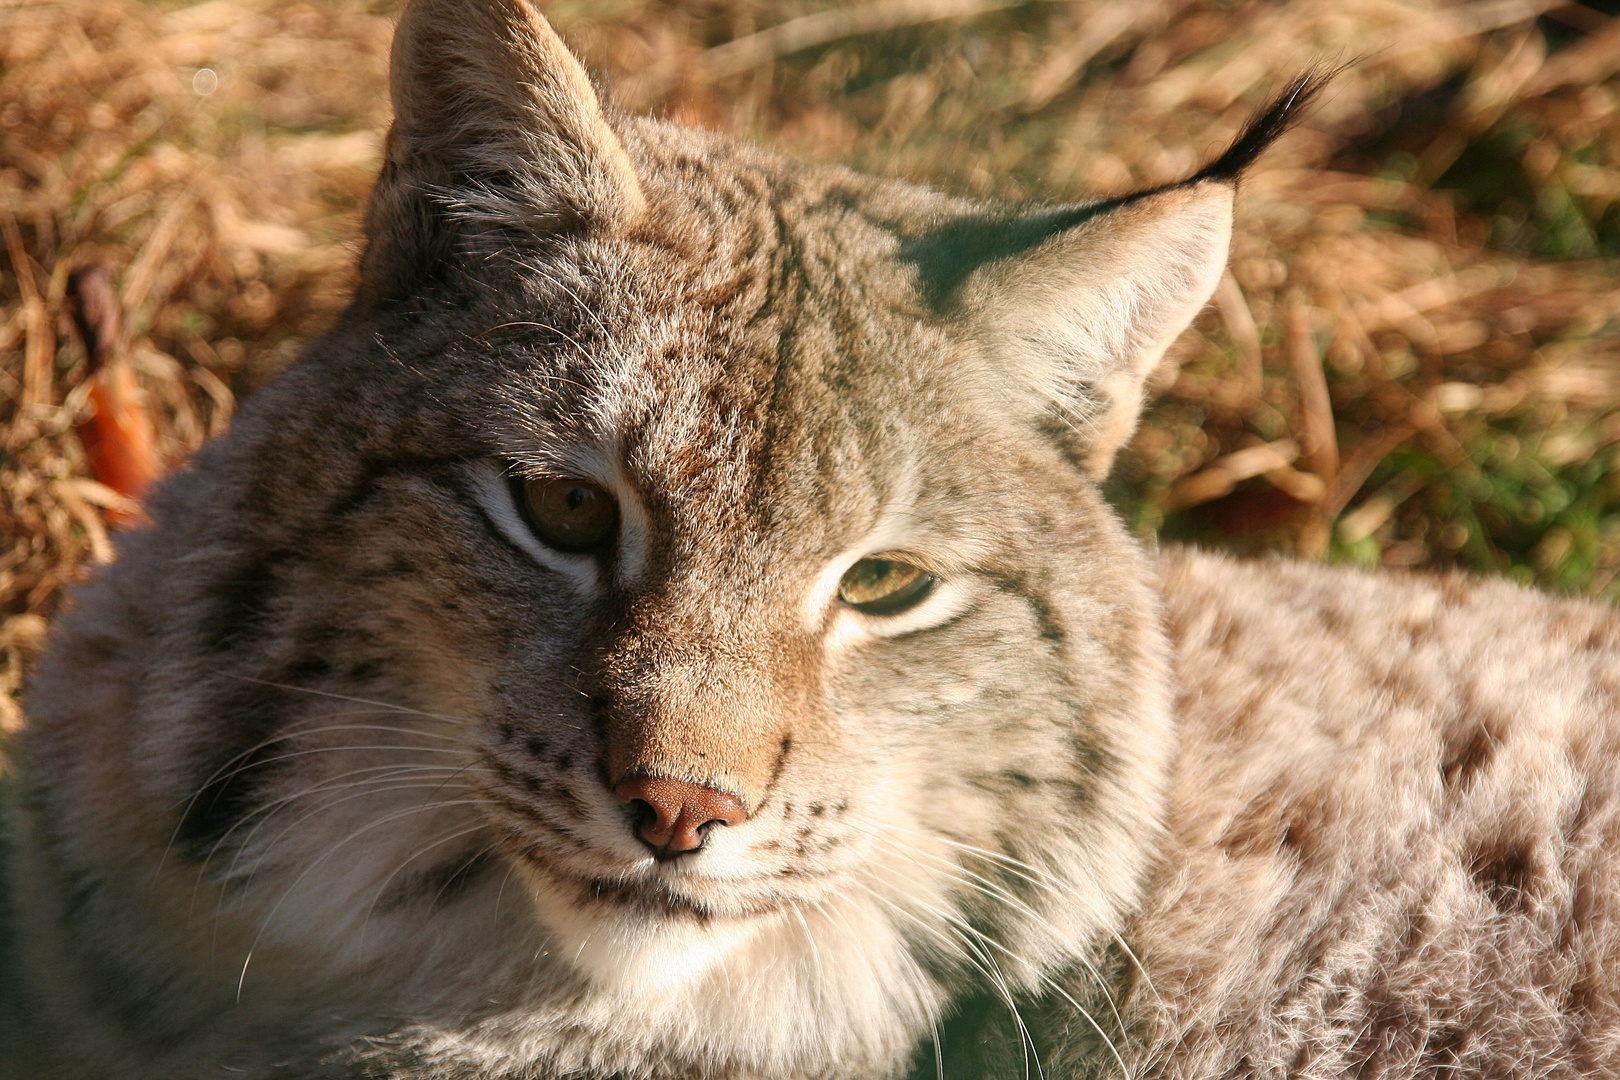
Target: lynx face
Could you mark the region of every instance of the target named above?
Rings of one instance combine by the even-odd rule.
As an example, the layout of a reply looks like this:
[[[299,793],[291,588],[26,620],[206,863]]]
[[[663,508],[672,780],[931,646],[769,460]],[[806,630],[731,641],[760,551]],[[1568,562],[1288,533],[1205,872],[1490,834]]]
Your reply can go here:
[[[608,121],[577,64],[527,3],[420,0],[404,15],[395,49],[395,130],[371,211],[361,290],[342,323],[163,494],[151,529],[80,599],[34,689],[28,765],[33,865],[70,868],[34,916],[43,926],[71,907],[75,928],[36,956],[74,1009],[106,1019],[91,1042],[157,1073],[207,1059],[246,1069],[371,1057],[391,1076],[451,1066],[480,1075],[845,1076],[891,1074],[965,988],[1032,989],[1089,960],[1135,901],[1157,838],[1169,736],[1163,639],[1142,559],[1092,486],[1134,421],[1143,377],[1211,291],[1225,256],[1234,175],[1281,123],[1285,105],[1200,180],[1119,203],[1022,215],[780,159],[661,123]],[[128,996],[110,1012],[95,999],[115,986]]]

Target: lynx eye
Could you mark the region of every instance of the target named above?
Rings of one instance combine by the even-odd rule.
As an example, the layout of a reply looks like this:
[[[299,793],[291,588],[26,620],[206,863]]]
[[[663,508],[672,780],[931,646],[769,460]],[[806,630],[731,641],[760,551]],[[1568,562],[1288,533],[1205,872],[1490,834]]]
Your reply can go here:
[[[888,559],[869,558],[858,561],[844,574],[840,582],[839,595],[844,602],[864,613],[874,615],[896,614],[918,603],[932,590],[938,579],[916,566]]]
[[[514,493],[528,523],[540,540],[552,548],[568,553],[583,553],[596,550],[613,538],[618,521],[617,506],[612,496],[598,485],[583,480],[518,478],[513,481]]]

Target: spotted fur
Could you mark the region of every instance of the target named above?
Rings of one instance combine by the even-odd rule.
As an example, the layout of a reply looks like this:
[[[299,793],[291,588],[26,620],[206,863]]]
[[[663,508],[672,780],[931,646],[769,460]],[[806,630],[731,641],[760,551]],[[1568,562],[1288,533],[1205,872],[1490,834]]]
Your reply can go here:
[[[0,1060],[6,1075],[785,1080],[1010,1074],[1039,1059],[1050,1076],[1543,1074],[1603,1067],[1612,1026],[1605,987],[1611,624],[1607,610],[1490,584],[1386,579],[1146,551],[1126,534],[1095,486],[1137,418],[1145,376],[1212,291],[1224,263],[1236,177],[1318,84],[1298,84],[1221,159],[1183,184],[1105,203],[1035,210],[983,205],[782,158],[720,137],[614,115],[527,0],[416,0],[404,14],[394,52],[395,127],[371,207],[360,289],[333,331],[164,488],[116,564],[78,592],[30,689],[13,855],[25,1014]],[[655,860],[614,787],[645,775],[712,787],[747,812],[680,859]],[[513,477],[587,479],[616,498],[620,526],[610,550],[578,556],[546,547],[513,501]],[[837,599],[839,577],[859,558],[909,560],[940,580],[913,608],[870,616]]]

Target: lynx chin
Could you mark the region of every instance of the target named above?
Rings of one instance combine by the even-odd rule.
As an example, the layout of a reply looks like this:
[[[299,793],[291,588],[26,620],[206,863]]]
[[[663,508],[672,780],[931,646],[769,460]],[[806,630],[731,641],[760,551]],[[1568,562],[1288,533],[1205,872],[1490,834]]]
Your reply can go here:
[[[1089,204],[1012,208],[791,161],[723,137],[612,113],[530,0],[413,0],[393,49],[394,125],[370,208],[359,288],[335,327],[154,498],[152,527],[125,537],[117,562],[78,591],[31,686],[8,828],[16,978],[0,1066],[5,1078],[369,1078],[377,1080],[880,1080],[885,1078],[1570,1077],[1620,1073],[1620,622],[1608,608],[1475,578],[1395,576],[1147,548],[1126,533],[1096,486],[1137,420],[1146,375],[1206,301],[1224,269],[1238,177],[1321,85],[1314,75],[1289,86],[1220,159],[1180,184]]]

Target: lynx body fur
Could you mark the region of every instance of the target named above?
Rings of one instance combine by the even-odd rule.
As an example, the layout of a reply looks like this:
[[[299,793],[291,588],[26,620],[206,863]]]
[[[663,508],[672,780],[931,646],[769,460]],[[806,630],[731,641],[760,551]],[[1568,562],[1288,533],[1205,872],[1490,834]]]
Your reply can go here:
[[[20,990],[0,1061],[6,1077],[300,1077],[783,1080],[944,1076],[1385,1077],[1585,1076],[1617,1072],[1616,779],[1620,772],[1620,623],[1607,608],[1474,579],[1399,577],[1145,549],[1125,533],[1095,486],[1136,421],[1144,376],[1211,293],[1224,264],[1237,174],[1288,118],[1283,99],[1217,164],[1184,184],[1092,206],[1015,211],[788,161],[724,138],[606,114],[579,66],[527,0],[416,0],[403,17],[394,51],[395,128],[370,210],[360,289],[333,331],[160,492],[152,518],[62,618],[30,692],[11,853]],[[706,824],[699,850],[658,859],[621,789],[639,777],[682,782],[732,800],[738,816]],[[571,554],[537,532],[520,493],[548,481],[589,484],[617,507],[609,542]],[[847,574],[872,559],[926,571],[932,584],[892,611],[841,600]]]

